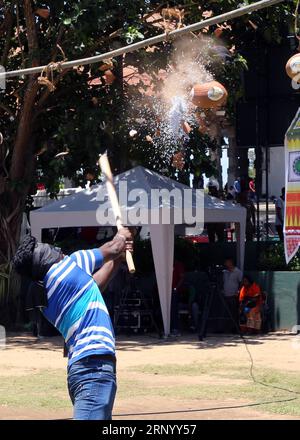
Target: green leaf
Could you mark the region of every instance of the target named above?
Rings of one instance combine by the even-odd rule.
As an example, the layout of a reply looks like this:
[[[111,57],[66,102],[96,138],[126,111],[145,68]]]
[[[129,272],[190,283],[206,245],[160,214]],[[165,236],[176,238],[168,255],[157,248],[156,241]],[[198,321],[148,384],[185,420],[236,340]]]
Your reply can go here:
[[[63,20],[63,24],[67,26],[71,24],[72,22],[72,18],[67,18]]]

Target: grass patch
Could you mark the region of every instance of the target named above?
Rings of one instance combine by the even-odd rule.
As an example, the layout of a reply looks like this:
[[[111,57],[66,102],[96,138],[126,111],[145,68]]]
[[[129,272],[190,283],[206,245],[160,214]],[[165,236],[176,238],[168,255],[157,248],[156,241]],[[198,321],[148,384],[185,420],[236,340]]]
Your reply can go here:
[[[133,366],[128,370],[135,372],[165,376],[193,376],[210,375],[214,376],[217,375],[226,378],[234,377],[238,379],[246,379],[249,375],[249,369],[245,368],[245,366],[234,365],[227,363],[218,364],[216,363],[202,363],[195,362],[187,364],[170,364],[158,365],[148,364],[137,366]]]
[[[214,368],[214,364],[208,364],[193,362],[193,363],[181,365],[182,364],[171,364],[159,365],[147,364],[139,366],[134,366],[130,368],[130,371],[142,373],[147,374],[152,374],[166,376],[178,376],[176,375],[185,376],[198,376],[204,374],[211,373]]]
[[[254,409],[266,412],[296,416],[300,416],[300,381],[300,377],[298,373],[290,372],[282,372],[278,370],[258,368],[254,370],[255,383],[249,373],[249,368],[239,365],[227,363],[225,364],[200,364],[196,363],[183,365],[179,364],[159,365],[145,365],[132,367],[132,371],[143,373],[145,377],[140,386],[136,385],[132,392],[136,389],[143,387],[140,391],[148,395],[155,395],[177,399],[212,400],[216,401],[221,400],[231,400],[244,401],[251,403],[260,404]],[[180,385],[180,377],[189,376],[194,376],[209,375],[212,379],[211,383],[207,384],[196,384],[192,386],[181,385],[161,387],[149,382],[146,378],[147,374],[152,374],[164,376],[177,376]],[[232,380],[229,384],[213,384],[213,377],[220,377]],[[243,379],[247,381],[246,383],[235,383],[233,379]],[[299,394],[291,393],[280,388],[284,388],[287,390],[291,390]]]
[[[201,401],[212,401],[212,407],[217,406],[219,401],[226,402],[230,405],[237,405],[242,402],[260,404],[253,409],[260,411],[293,416],[300,416],[300,396],[273,387],[280,387],[289,389],[300,393],[300,375],[293,372],[282,372],[278,370],[258,368],[254,371],[255,378],[268,386],[253,383],[247,367],[235,364],[199,363],[195,362],[190,364],[146,365],[131,367],[124,375],[124,370],[118,381],[118,400],[127,399],[141,400],[144,396],[157,398],[162,397],[173,399],[175,407],[181,400],[194,400],[197,407],[201,407]],[[61,370],[39,370],[38,372],[24,376],[2,376],[0,382],[0,405],[5,405],[11,407],[22,407],[28,409],[46,409],[50,410],[71,408],[71,403],[68,395],[65,372]],[[205,374],[205,381],[191,385],[181,382],[185,376],[198,377]],[[153,379],[153,374],[172,378],[169,384],[167,380],[160,381]],[[223,384],[214,383],[215,376],[230,379]],[[208,375],[212,380],[205,382]],[[245,381],[241,381],[234,381],[241,378]],[[134,375],[135,371],[140,375]],[[176,381],[172,380],[176,376]],[[295,398],[296,400],[287,401]]]
[[[69,408],[71,404],[69,399],[66,382],[66,374],[61,370],[39,370],[39,373],[22,376],[2,376],[0,382],[0,405],[12,406],[19,407],[36,409],[40,408],[51,409],[62,409]]]

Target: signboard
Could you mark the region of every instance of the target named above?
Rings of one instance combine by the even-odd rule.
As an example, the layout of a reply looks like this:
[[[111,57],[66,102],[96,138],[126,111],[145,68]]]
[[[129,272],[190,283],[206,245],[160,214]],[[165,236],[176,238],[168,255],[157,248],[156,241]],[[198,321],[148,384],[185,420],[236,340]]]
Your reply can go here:
[[[287,264],[296,254],[300,245],[300,107],[286,135],[285,140],[285,162],[286,188],[285,209],[284,232],[285,254]]]

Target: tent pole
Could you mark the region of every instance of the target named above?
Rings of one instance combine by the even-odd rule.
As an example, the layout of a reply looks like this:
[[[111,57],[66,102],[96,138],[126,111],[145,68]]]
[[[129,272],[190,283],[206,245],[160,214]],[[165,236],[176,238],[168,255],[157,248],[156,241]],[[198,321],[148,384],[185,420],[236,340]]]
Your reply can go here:
[[[162,315],[164,328],[164,334],[166,338],[170,333],[171,317],[171,308],[172,286],[173,265],[174,253],[174,225],[170,224],[149,224],[150,229],[151,243],[155,269],[157,283]]]

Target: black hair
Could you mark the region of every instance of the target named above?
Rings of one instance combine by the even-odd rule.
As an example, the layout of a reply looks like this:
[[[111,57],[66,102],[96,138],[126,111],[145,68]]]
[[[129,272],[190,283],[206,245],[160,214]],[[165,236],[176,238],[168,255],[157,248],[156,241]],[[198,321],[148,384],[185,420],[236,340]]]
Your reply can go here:
[[[26,235],[24,239],[17,249],[17,251],[12,260],[13,268],[21,275],[29,276],[30,277],[32,273],[33,253],[36,243],[36,238],[30,235]]]
[[[252,277],[250,275],[246,274],[244,274],[243,279],[247,279],[250,284],[254,284],[252,283],[254,282]]]

